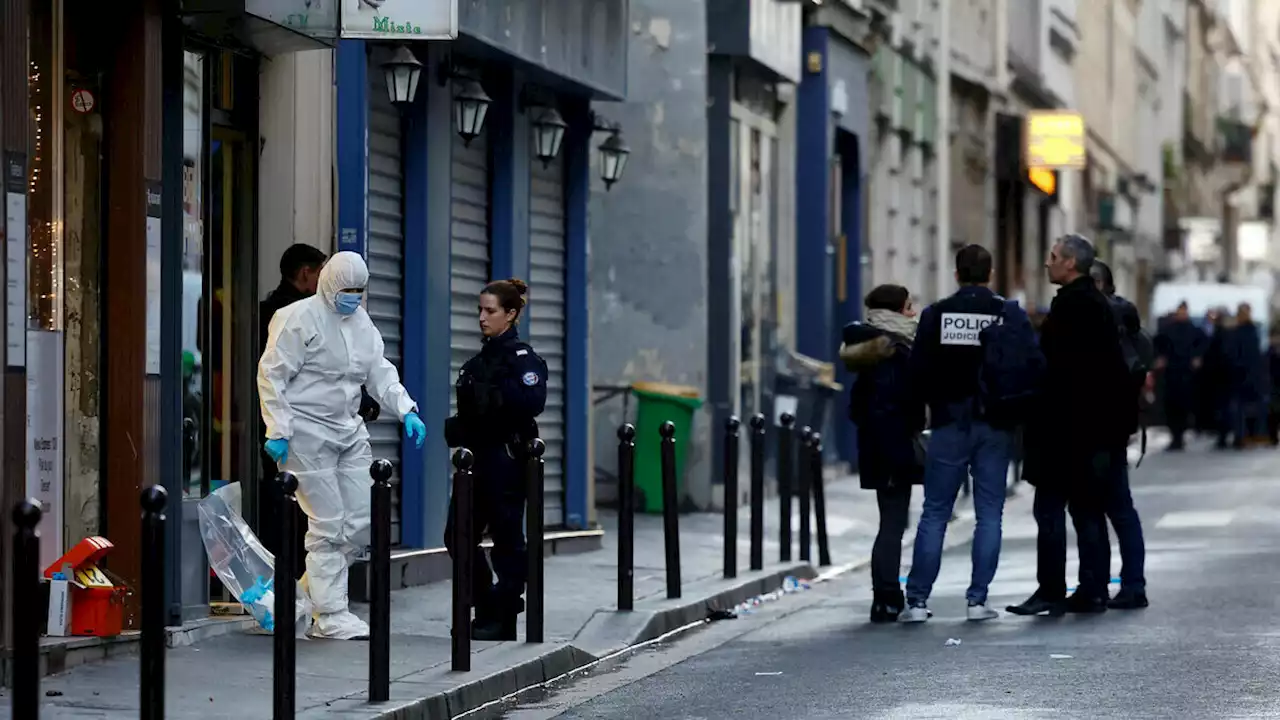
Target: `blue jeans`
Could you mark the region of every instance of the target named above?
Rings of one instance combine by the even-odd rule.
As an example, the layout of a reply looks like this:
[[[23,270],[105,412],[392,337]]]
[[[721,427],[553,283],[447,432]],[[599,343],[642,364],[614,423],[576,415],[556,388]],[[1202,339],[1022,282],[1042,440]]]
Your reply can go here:
[[[1145,549],[1143,532],[1140,519],[1133,502],[1130,486],[1127,459],[1123,453],[1118,453],[1113,458],[1107,498],[1106,513],[1116,534],[1122,562],[1121,577],[1121,589],[1145,594],[1145,579],[1144,575]]]
[[[993,428],[985,423],[975,421],[971,423],[958,423],[934,429],[929,440],[924,485],[924,503],[915,541],[912,566],[906,588],[907,602],[919,605],[927,601],[939,572],[945,535],[958,493],[969,475],[973,477],[973,498],[976,520],[972,550],[972,577],[966,596],[970,603],[985,604],[989,586],[997,570],[1001,543],[1002,515],[1006,494],[1006,482],[1012,447],[1012,433]]]

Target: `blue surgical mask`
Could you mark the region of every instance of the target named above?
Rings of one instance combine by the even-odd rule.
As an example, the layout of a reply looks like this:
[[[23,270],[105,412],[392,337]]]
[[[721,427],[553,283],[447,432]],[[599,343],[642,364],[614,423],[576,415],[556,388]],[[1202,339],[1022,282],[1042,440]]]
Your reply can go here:
[[[361,304],[362,294],[358,293],[337,292],[335,299],[335,303],[336,311],[342,315],[349,315],[354,314]]]

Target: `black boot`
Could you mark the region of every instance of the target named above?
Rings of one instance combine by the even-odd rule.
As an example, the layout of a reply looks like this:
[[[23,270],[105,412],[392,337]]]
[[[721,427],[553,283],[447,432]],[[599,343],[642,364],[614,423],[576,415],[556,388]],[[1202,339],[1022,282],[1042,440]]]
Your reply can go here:
[[[1111,609],[1122,610],[1144,609],[1148,607],[1149,603],[1145,591],[1137,591],[1122,587],[1115,597],[1111,599],[1107,606]]]
[[[870,614],[870,622],[878,624],[885,623],[895,623],[898,616],[905,607],[905,600],[902,592],[899,590],[895,592],[876,592],[873,597],[873,602]]]
[[[1066,602],[1068,612],[1075,614],[1099,614],[1107,611],[1109,598],[1105,593],[1101,595],[1090,595],[1077,591],[1070,596]]]
[[[492,642],[503,641],[513,641],[517,639],[517,617],[524,609],[524,603],[522,598],[517,597],[511,600],[497,600],[491,610],[482,617],[478,611],[471,638],[478,641]]]

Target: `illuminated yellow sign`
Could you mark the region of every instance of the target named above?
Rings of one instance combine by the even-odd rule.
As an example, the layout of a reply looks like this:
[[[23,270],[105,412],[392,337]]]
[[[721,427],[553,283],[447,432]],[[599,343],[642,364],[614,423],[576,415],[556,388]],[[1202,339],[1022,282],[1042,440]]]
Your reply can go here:
[[[1040,167],[1031,167],[1028,171],[1028,179],[1031,184],[1047,195],[1053,195],[1056,190],[1056,176],[1054,171]]]
[[[1049,169],[1080,169],[1086,166],[1086,141],[1084,121],[1080,114],[1072,111],[1037,110],[1028,112],[1025,127],[1025,164],[1029,167]]]

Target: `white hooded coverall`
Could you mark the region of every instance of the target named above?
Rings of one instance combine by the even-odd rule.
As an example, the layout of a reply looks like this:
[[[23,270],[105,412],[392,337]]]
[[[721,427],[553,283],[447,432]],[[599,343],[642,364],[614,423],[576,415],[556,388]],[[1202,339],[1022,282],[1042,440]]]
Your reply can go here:
[[[317,294],[279,310],[270,323],[268,341],[259,364],[258,387],[267,439],[288,439],[288,454],[281,468],[298,476],[298,503],[310,521],[305,539],[306,573],[303,582],[316,609],[312,636],[339,639],[368,637],[368,625],[350,612],[348,604],[348,569],[355,556],[367,545],[370,525],[371,453],[368,430],[358,414],[362,386],[402,421],[417,406],[402,385],[396,368],[384,357],[384,341],[363,306],[345,317],[336,311],[335,298],[340,290],[366,287],[369,275],[364,259],[354,252],[338,252],[325,264],[319,276]]]

